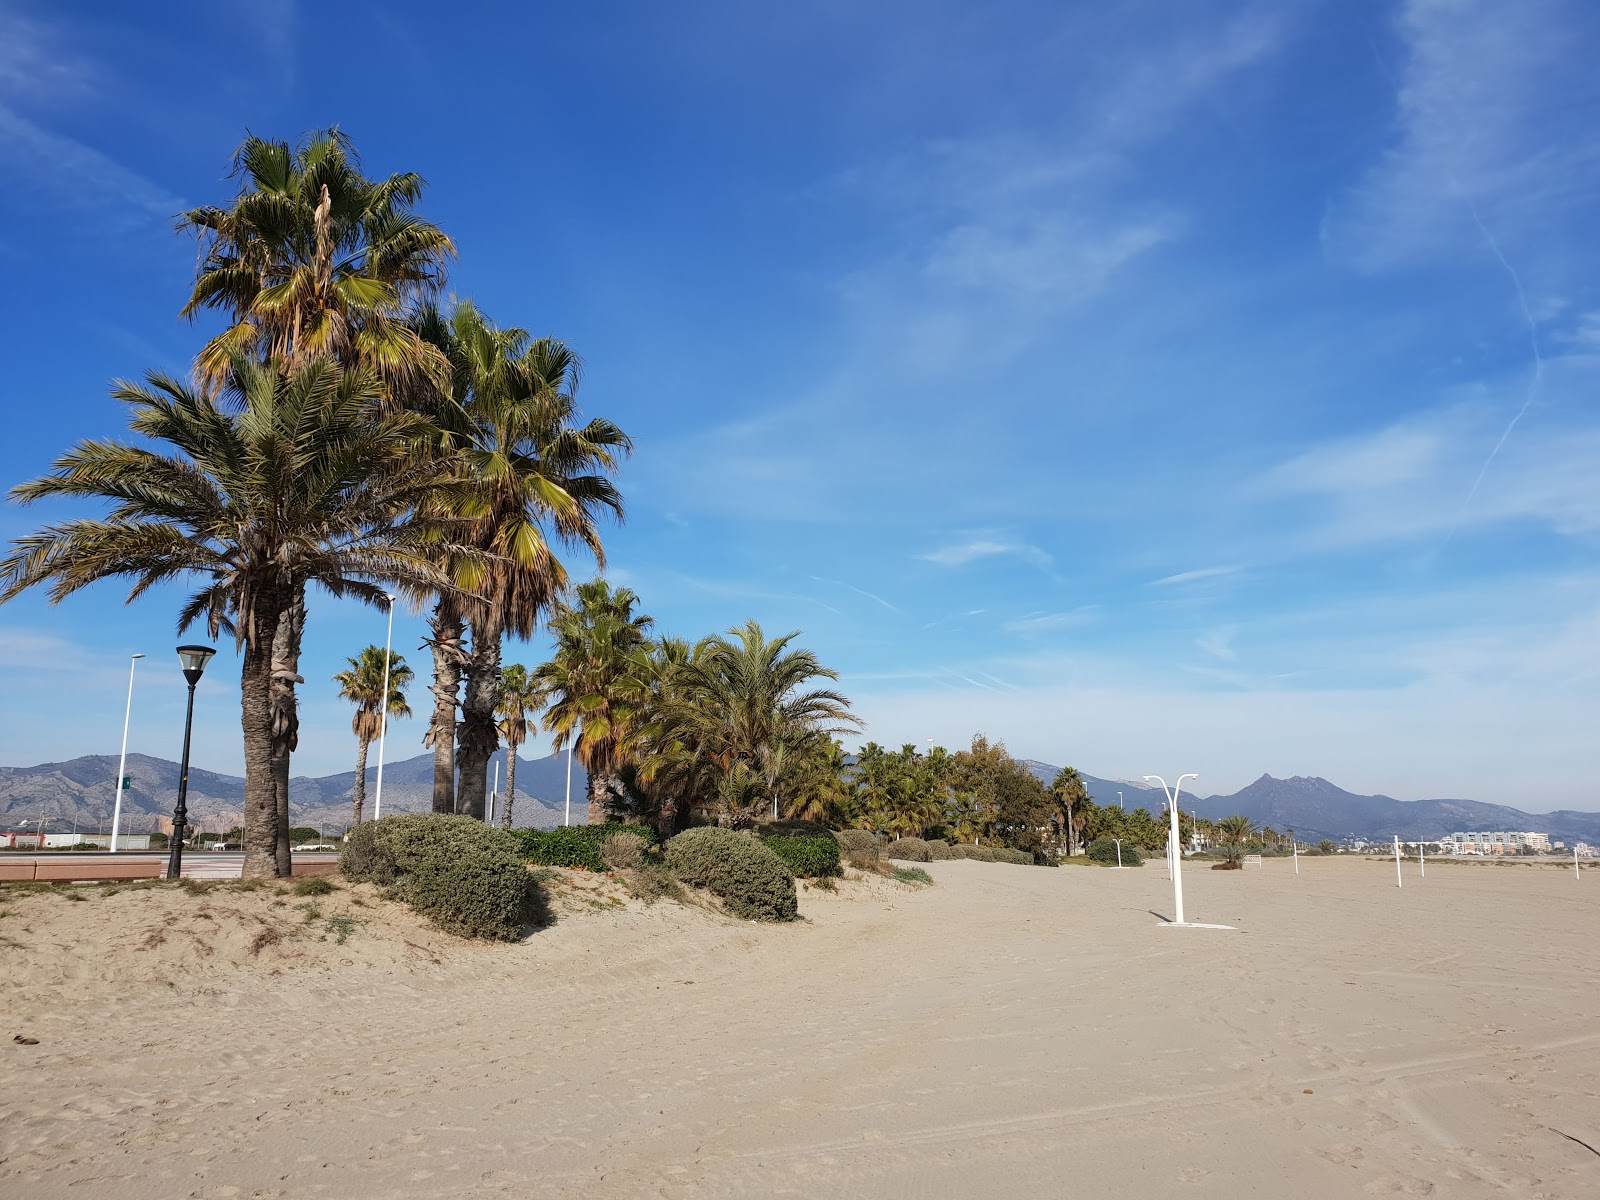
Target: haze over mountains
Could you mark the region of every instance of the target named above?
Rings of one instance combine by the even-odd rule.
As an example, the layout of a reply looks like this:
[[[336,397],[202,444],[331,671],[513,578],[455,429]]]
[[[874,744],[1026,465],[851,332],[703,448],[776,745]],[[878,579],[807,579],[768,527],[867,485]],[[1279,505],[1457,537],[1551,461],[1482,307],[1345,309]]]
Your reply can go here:
[[[1458,830],[1516,829],[1546,833],[1556,840],[1600,842],[1600,813],[1564,810],[1540,814],[1463,799],[1401,800],[1352,794],[1321,778],[1264,776],[1233,794],[1183,798],[1182,809],[1212,820],[1238,812],[1279,831],[1293,830],[1303,839],[1425,840]],[[117,757],[110,754],[26,767],[0,767],[0,825],[44,819],[79,823],[85,830],[108,826],[113,804]],[[514,823],[550,828],[562,822],[567,766],[565,755],[518,760]],[[145,832],[156,817],[170,815],[177,796],[178,763],[130,753],[126,772],[132,779],[124,799],[125,831]],[[291,786],[291,812],[295,824],[342,828],[350,821],[353,770],[323,777],[294,777]],[[244,779],[191,768],[188,803],[192,822],[219,833],[240,822]],[[385,764],[383,800],[385,812],[424,812],[430,809],[433,765],[431,754]],[[1161,791],[1144,783],[1084,776],[1090,793],[1098,805],[1117,804],[1119,791],[1127,810],[1143,807],[1155,815],[1165,808]],[[572,768],[573,821],[586,820],[586,772],[575,762]],[[1023,764],[1045,783],[1054,779],[1059,767],[1026,759]],[[367,815],[371,816],[377,769],[368,770]],[[505,789],[504,751],[500,752],[501,790]]]

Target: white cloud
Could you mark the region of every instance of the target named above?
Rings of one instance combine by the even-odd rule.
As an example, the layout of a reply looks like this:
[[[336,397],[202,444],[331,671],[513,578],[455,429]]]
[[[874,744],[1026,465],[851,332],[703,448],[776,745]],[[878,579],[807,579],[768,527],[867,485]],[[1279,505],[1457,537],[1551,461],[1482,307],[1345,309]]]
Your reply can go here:
[[[1196,646],[1205,653],[1215,658],[1225,661],[1234,661],[1237,656],[1232,643],[1238,632],[1238,626],[1229,626],[1203,633],[1195,642]]]
[[[1046,633],[1059,630],[1080,627],[1095,620],[1095,612],[1090,606],[1069,611],[1049,613],[1036,613],[1006,622],[1002,627],[1006,632],[1026,635]]]
[[[986,538],[977,538],[950,544],[917,556],[921,560],[948,567],[960,567],[986,558],[1016,556],[1041,567],[1048,567],[1052,561],[1050,555],[1037,547],[1019,541],[1003,541]]]
[[[96,210],[109,217],[115,225],[135,225],[168,220],[184,207],[182,200],[155,183],[86,144],[48,130],[0,104],[0,153],[7,161],[14,192],[25,184],[31,191],[47,190],[58,203],[76,208]]]
[[[1236,565],[1222,565],[1180,572],[1150,581],[1148,586],[1170,586],[1227,576],[1237,573],[1241,568]]]

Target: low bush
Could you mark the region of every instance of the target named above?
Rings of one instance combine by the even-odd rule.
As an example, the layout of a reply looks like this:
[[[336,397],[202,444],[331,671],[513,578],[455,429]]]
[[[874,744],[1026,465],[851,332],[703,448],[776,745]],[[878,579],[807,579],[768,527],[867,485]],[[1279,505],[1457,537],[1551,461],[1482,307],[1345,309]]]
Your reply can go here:
[[[518,836],[492,828],[468,816],[432,815],[394,816],[361,824],[351,831],[341,854],[341,868],[347,880],[374,882],[446,931],[463,936],[513,941],[542,910],[542,895],[523,862]]]
[[[643,838],[634,833],[621,833],[610,836],[599,843],[600,856],[606,867],[614,871],[638,868],[644,861],[644,854],[647,844]]]
[[[1093,861],[1112,866],[1118,865],[1118,848],[1114,839],[1107,837],[1100,837],[1091,842],[1086,852],[1087,857]],[[1144,860],[1140,849],[1131,842],[1124,840],[1121,847],[1121,865],[1131,867],[1141,866]]]
[[[317,896],[330,894],[338,889],[327,877],[313,876],[298,880],[293,887],[293,893],[298,896]]]
[[[931,885],[934,881],[930,874],[921,868],[892,868],[892,876],[896,881],[913,886],[922,886]]]
[[[753,836],[717,827],[705,827],[682,832],[666,842],[664,864],[683,882],[707,889],[720,898],[733,915],[748,919],[779,921],[794,920],[798,911],[794,876],[785,862]]]
[[[1033,865],[1033,855],[1029,852],[1006,847],[996,847],[994,851],[996,861],[1016,865]]]
[[[859,857],[866,857],[876,860],[880,854],[880,844],[876,835],[869,831],[856,829],[838,831],[834,836],[843,851],[848,855]]]
[[[760,839],[763,844],[785,862],[796,878],[827,878],[841,874],[839,843],[830,836],[804,836],[764,835]]]
[[[607,823],[609,824],[564,826],[551,830],[521,830],[514,835],[520,840],[523,856],[529,861],[540,865],[582,868],[597,872],[608,870],[601,850],[602,845],[610,839],[623,834],[630,834],[640,839],[645,846],[652,845],[657,841],[654,831],[646,826]]]
[[[941,840],[930,840],[926,842],[930,857],[930,861],[941,861],[953,859],[959,856],[955,847],[948,842]]]
[[[919,838],[900,838],[890,843],[884,852],[885,858],[916,862],[927,862],[932,860],[928,844]]]
[[[953,847],[954,856],[958,858],[989,862],[996,862],[996,853],[994,848],[980,845],[962,843]]]

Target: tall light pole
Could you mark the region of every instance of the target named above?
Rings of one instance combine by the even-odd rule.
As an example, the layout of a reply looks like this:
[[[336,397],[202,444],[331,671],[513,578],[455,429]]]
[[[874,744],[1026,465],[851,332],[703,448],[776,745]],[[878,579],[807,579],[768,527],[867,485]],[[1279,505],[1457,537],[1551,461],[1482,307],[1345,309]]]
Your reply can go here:
[[[573,749],[573,740],[569,736],[568,749],[568,756],[566,779],[566,793],[564,825],[570,826],[571,792]]]
[[[1179,829],[1179,808],[1178,799],[1184,779],[1198,778],[1197,773],[1186,773],[1179,776],[1175,785],[1170,790],[1162,777],[1153,775],[1145,776],[1145,780],[1154,780],[1160,784],[1169,803],[1170,825],[1170,839],[1172,851],[1172,873],[1175,901],[1175,925],[1186,925],[1183,905],[1181,875],[1181,837]]]
[[[174,812],[167,873],[167,879],[178,879],[181,874],[183,840],[187,824],[186,794],[189,769],[195,689],[209,660],[216,652],[213,647],[198,645],[177,646],[181,667],[188,686],[188,694],[178,794]]]
[[[381,818],[381,805],[388,703],[389,696],[390,652],[392,641],[393,611],[394,594],[384,593],[388,606],[388,617],[385,648],[382,690],[380,700],[380,727],[379,750],[376,778],[374,809],[374,820]]]
[[[1122,789],[1118,791],[1119,803],[1119,810],[1125,811],[1125,808]]]
[[[130,671],[124,727],[116,788],[109,849],[112,854],[118,851],[118,834],[124,786],[126,757],[134,679],[134,673],[137,661],[145,656],[141,652],[131,655],[130,664]]]

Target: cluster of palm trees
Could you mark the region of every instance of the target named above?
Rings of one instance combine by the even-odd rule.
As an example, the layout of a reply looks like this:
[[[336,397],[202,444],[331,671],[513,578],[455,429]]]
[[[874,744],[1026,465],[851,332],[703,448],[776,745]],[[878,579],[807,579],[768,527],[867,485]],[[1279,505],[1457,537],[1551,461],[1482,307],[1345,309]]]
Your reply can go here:
[[[224,327],[200,347],[190,382],[157,373],[114,387],[138,442],[84,441],[57,460],[49,474],[12,490],[17,501],[74,496],[108,503],[106,516],[62,521],[19,539],[0,566],[0,603],[38,585],[56,602],[100,579],[129,579],[131,599],[173,579],[196,585],[179,616],[180,629],[203,622],[211,636],[231,633],[240,649],[247,875],[289,874],[289,760],[298,740],[296,692],[309,586],[378,606],[400,599],[430,609],[435,703],[428,734],[436,756],[434,809],[483,815],[488,760],[498,745],[502,639],[532,634],[562,598],[569,579],[552,545],[583,546],[603,565],[599,521],[623,510],[612,476],[632,444],[612,422],[577,416],[578,359],[564,343],[493,324],[470,303],[440,303],[455,244],[415,211],[424,183],[414,173],[368,179],[348,138],[335,130],[310,134],[296,146],[250,136],[235,155],[240,188],[232,203],[181,214],[179,228],[197,234],[202,248],[184,316],[221,315]],[[357,711],[357,737],[372,726]]]

